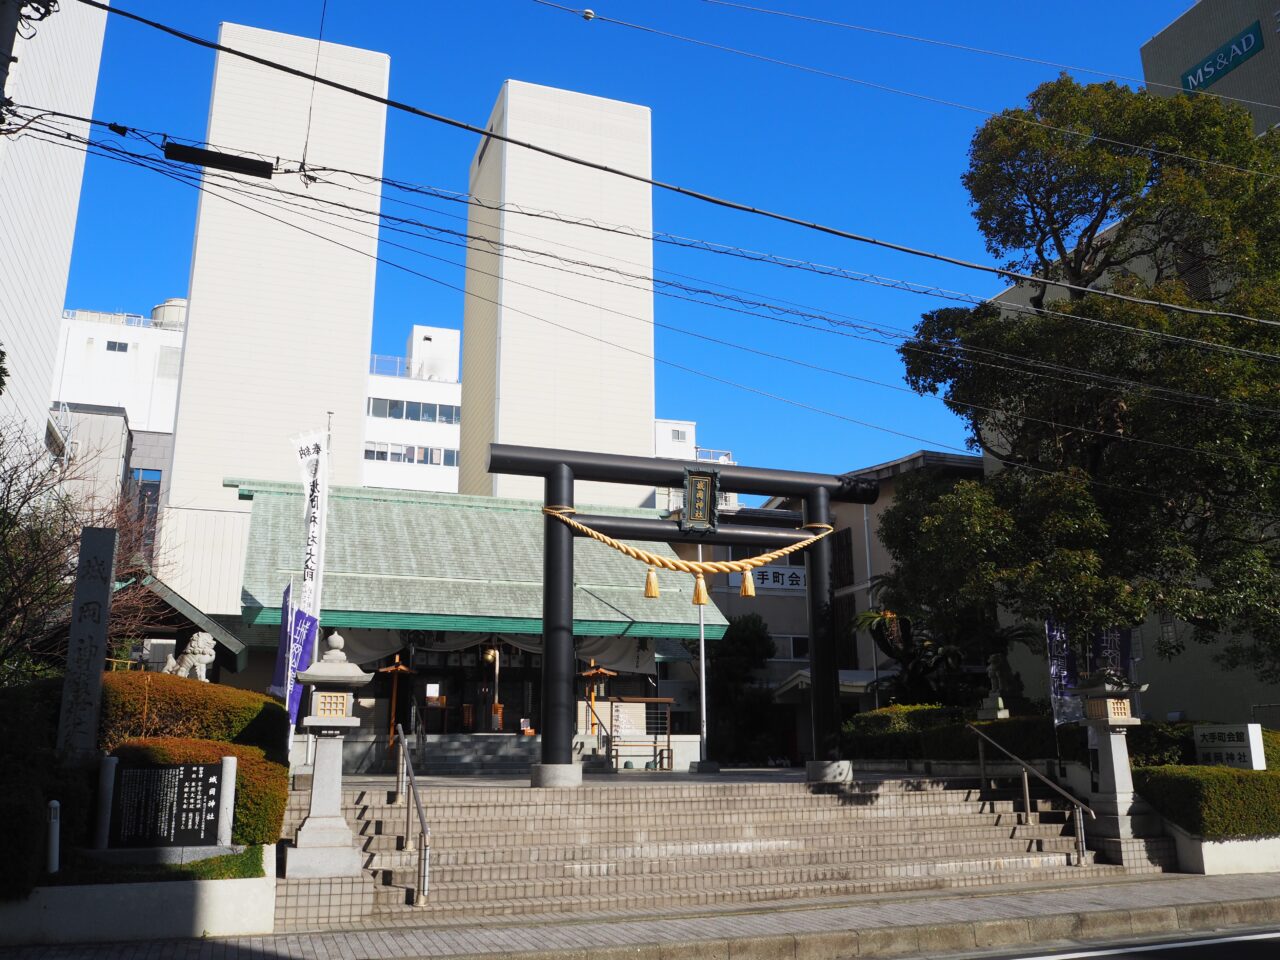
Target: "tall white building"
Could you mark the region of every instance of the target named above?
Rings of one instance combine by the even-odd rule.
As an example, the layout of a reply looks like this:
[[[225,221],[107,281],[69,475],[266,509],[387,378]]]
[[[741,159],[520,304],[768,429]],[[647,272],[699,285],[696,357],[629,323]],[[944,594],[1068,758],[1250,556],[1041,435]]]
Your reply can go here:
[[[250,506],[222,483],[228,477],[297,482],[300,478],[293,438],[331,423],[331,483],[352,486],[361,483],[375,271],[376,235],[354,232],[317,206],[315,217],[261,204],[245,191],[227,199],[222,175],[207,179],[198,210],[171,474],[166,480],[161,515],[162,572],[167,583],[201,609],[211,614],[239,614]],[[218,54],[206,140],[222,148],[296,160],[306,154],[309,165],[381,174],[386,112],[381,105],[237,58]],[[320,75],[378,95],[387,94],[390,59],[384,54],[225,23],[219,37],[226,45],[311,72],[317,68]],[[277,185],[322,199],[349,201],[346,190],[316,182],[304,188],[296,175],[275,177]]]
[[[371,357],[365,431],[363,486],[450,492],[458,491],[458,458],[460,443],[461,387],[458,379],[460,330],[413,325],[403,357]]]
[[[44,439],[49,417],[48,392],[58,350],[59,317],[63,309],[85,156],[82,151],[30,137],[0,136],[0,335],[0,348],[5,351],[8,377],[0,398],[0,419],[21,421],[35,438]],[[16,38],[6,89],[0,92],[21,107],[39,107],[81,116],[92,115],[106,14],[78,3],[64,3],[46,19],[37,23],[31,36]],[[60,119],[56,122],[84,136],[86,125]]]
[[[555,261],[502,247],[507,243],[648,277],[652,272],[651,189],[645,185],[486,138],[480,143],[470,171],[470,193],[486,201],[633,227],[639,234],[607,233],[554,220],[522,216],[513,211],[472,207],[464,315],[461,493],[541,499],[541,479],[487,474],[488,444],[496,442],[652,457],[654,406],[652,285],[635,281],[611,282],[609,274],[578,266],[568,273],[547,268]],[[645,107],[511,80],[504,84],[487,129],[636,174],[650,174],[650,110]],[[652,500],[652,489],[583,482],[575,492],[579,502],[638,506]]]

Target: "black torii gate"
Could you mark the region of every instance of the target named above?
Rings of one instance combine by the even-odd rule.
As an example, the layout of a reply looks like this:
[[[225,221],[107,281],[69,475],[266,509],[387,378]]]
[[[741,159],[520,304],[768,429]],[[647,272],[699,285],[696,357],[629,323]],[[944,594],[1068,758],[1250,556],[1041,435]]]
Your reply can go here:
[[[684,487],[689,474],[715,475],[723,492],[794,497],[803,499],[803,524],[811,528],[830,524],[830,502],[874,503],[879,493],[878,481],[844,476],[542,448],[491,443],[489,473],[544,477],[546,508],[573,508],[575,479],[670,488]],[[556,768],[568,775],[573,762],[572,747],[575,724],[575,651],[573,637],[573,530],[549,514],[544,521],[544,567],[541,770],[535,770],[534,785],[569,783],[574,778],[557,775]],[[815,757],[836,760],[840,718],[838,670],[832,620],[831,545],[829,536],[818,541],[806,550],[810,643],[811,711]],[[810,531],[744,524],[719,524],[704,530],[685,529],[676,521],[648,518],[577,515],[576,520],[613,538],[648,541],[761,546],[777,549],[810,538]]]

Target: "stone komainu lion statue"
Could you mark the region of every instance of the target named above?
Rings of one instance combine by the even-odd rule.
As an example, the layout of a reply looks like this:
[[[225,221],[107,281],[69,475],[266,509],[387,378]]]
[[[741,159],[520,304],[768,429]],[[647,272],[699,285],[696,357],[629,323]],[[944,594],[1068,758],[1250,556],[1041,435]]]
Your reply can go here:
[[[189,677],[193,674],[197,680],[207,682],[206,667],[214,661],[216,653],[216,642],[208,632],[197,632],[192,637],[181,655],[176,658],[170,653],[162,673],[185,677]]]

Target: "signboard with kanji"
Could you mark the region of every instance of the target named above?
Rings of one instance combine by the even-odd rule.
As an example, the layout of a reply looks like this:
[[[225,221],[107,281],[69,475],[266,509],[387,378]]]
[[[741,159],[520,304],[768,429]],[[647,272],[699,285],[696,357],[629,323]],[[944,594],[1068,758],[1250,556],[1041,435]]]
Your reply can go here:
[[[115,847],[213,846],[217,841],[217,820],[221,790],[221,764],[187,764],[138,768],[119,768],[113,796],[110,845]]]
[[[730,588],[739,588],[742,575],[750,576],[753,580],[757,591],[805,592],[807,588],[807,571],[805,567],[776,564],[770,564],[757,568],[746,574],[728,574],[727,583]]]
[[[718,477],[714,472],[702,473],[687,471],[685,483],[685,499],[680,522],[682,530],[715,530],[717,525]]]
[[[60,752],[75,760],[86,760],[95,756],[100,711],[102,676],[106,660],[110,605],[114,580],[113,574],[116,533],[115,529],[86,527],[82,531],[73,597],[57,743]]]
[[[1197,763],[1207,765],[1222,765],[1254,770],[1266,770],[1260,724],[1248,724],[1228,725],[1214,724],[1210,725],[1194,725],[1193,730]]]

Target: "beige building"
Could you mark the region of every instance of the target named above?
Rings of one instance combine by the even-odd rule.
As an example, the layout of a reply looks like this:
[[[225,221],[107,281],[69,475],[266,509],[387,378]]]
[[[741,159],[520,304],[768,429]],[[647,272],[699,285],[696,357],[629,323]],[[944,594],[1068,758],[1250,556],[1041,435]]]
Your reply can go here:
[[[1181,93],[1201,92],[1220,97],[1235,98],[1254,115],[1255,132],[1260,134],[1280,122],[1280,7],[1268,0],[1200,0],[1140,48],[1144,74],[1152,93],[1162,96],[1175,96]]]
[[[654,453],[653,303],[651,282],[628,279],[621,283],[592,267],[613,267],[644,276],[652,275],[651,191],[648,185],[577,165],[487,137],[480,143],[470,172],[470,193],[503,209],[471,208],[463,351],[461,448],[459,490],[465,494],[541,499],[541,479],[487,474],[488,445],[492,442],[653,457]],[[487,126],[495,132],[639,175],[650,174],[650,111],[644,107],[512,80],[505,82]],[[582,482],[577,489],[578,502],[637,506],[651,501],[653,489]],[[606,233],[559,220],[520,215],[515,208],[627,227],[629,232]],[[564,265],[545,256],[507,249],[504,243],[592,264],[567,267],[574,275],[547,267]]]

